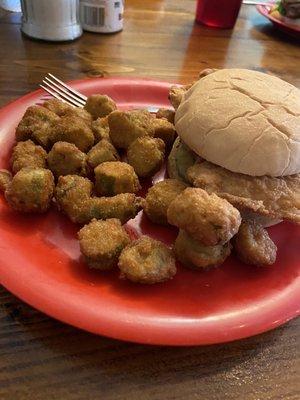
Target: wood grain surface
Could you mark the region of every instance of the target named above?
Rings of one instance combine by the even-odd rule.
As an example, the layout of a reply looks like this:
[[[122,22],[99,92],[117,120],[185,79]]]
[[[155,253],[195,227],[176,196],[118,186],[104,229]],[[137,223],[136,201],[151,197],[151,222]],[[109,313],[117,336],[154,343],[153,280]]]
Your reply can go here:
[[[0,292],[0,400],[7,400],[74,400],[89,399],[114,400],[156,399],[251,400],[300,400],[300,351],[299,318],[273,331],[252,338],[223,345],[183,348],[158,347],[130,344],[89,334],[58,322],[24,304],[2,288]],[[20,15],[0,11],[0,106],[36,88],[44,75],[50,71],[65,80],[78,78],[113,75],[148,77],[183,83],[187,83],[196,78],[201,69],[209,67],[246,67],[275,74],[300,87],[300,44],[274,30],[269,22],[257,13],[254,6],[243,6],[234,31],[209,29],[194,24],[194,14],[195,2],[191,0],[126,0],[124,32],[111,35],[85,34],[75,42],[56,44],[30,40],[20,34]]]

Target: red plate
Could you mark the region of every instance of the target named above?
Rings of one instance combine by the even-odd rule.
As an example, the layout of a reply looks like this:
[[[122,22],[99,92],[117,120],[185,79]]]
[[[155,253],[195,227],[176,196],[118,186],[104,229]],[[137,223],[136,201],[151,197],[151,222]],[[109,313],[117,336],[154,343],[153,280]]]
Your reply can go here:
[[[91,332],[125,340],[151,344],[190,345],[217,343],[243,338],[274,328],[299,314],[300,294],[300,258],[299,249],[300,227],[285,222],[268,230],[278,247],[278,258],[275,266],[260,269],[242,264],[232,256],[220,268],[201,273],[184,269],[178,265],[178,273],[172,281],[151,286],[137,285],[118,279],[118,272],[104,273],[89,270],[81,261],[76,233],[79,228],[54,210],[43,216],[23,216],[11,211],[0,195],[0,281],[11,292],[36,308],[60,320]],[[167,96],[169,84],[138,79],[87,79],[73,82],[74,87],[87,95],[94,93],[104,93],[114,98],[121,107],[168,106]],[[14,129],[26,108],[39,101],[43,95],[43,91],[35,91],[0,110],[1,143],[0,150],[0,168],[7,167],[9,154],[14,138]],[[127,225],[136,234],[144,233],[171,245],[176,235],[176,230],[153,225],[141,214]]]
[[[297,39],[300,39],[300,26],[293,24],[291,19],[287,19],[292,22],[288,23],[284,20],[280,20],[276,18],[269,14],[270,11],[274,3],[270,3],[270,5],[257,5],[256,7],[260,14],[267,18],[273,23],[275,27],[287,34]]]

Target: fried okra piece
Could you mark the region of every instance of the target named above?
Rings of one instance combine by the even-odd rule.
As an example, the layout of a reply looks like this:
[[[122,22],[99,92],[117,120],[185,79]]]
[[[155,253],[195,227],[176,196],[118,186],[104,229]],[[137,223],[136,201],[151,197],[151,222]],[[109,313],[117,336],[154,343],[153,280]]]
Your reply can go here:
[[[194,165],[197,159],[196,154],[191,151],[178,137],[174,143],[171,151],[168,158],[167,169],[169,177],[175,179],[181,180],[188,183],[187,172],[188,168]]]
[[[139,137],[148,136],[153,136],[154,134],[153,118],[149,112],[145,110],[137,110],[128,112],[120,111],[115,111],[108,115],[108,120],[110,136],[112,142],[116,148],[120,148],[127,149],[132,142]]]
[[[119,154],[118,153],[114,146],[110,142],[105,139],[101,139],[94,147],[93,145],[92,149],[88,152],[87,157],[87,162],[89,166],[93,169],[94,169],[100,164],[104,162],[111,161],[116,161],[120,160]]]
[[[84,107],[86,111],[87,111],[92,115],[93,119],[96,119],[100,117],[104,117],[108,115],[112,112],[117,109],[116,103],[108,96],[106,95],[95,94],[88,97],[86,103]]]
[[[29,167],[34,168],[46,168],[46,160],[47,154],[45,150],[39,145],[35,145],[33,141],[28,140],[23,142],[18,142],[14,148],[12,153],[11,162],[12,170],[14,174],[23,168]]]
[[[54,98],[47,101],[43,103],[43,107],[44,107],[53,112],[60,117],[67,116],[76,116],[81,118],[87,122],[89,125],[92,121],[92,116],[85,110],[79,107],[74,107],[65,102],[62,101]]]
[[[155,223],[163,225],[168,225],[167,214],[168,207],[171,203],[181,192],[187,188],[186,184],[180,181],[173,179],[167,179],[157,183],[151,187],[148,191],[146,198],[144,211],[150,220]]]
[[[28,108],[25,113],[22,119],[16,129],[16,141],[25,141],[30,139],[41,146],[46,149],[50,146],[51,137],[51,133],[53,128],[60,119],[56,114],[42,106],[35,105]]]
[[[193,83],[187,85],[181,86],[175,85],[171,86],[168,97],[171,103],[175,110],[178,108],[181,102],[184,95],[187,91],[187,90],[191,88],[195,82],[191,82]]]
[[[167,119],[170,123],[174,125],[175,111],[170,109],[160,108],[156,113],[156,118],[163,118]]]
[[[49,169],[53,172],[54,176],[57,178],[62,175],[77,175],[86,176],[87,174],[86,154],[79,150],[74,144],[66,142],[56,142],[53,146],[47,157],[47,161]]]
[[[144,205],[144,199],[137,197],[133,194],[129,193],[121,194],[111,197],[91,197],[93,188],[92,182],[85,178],[75,175],[69,175],[67,176],[60,176],[55,191],[55,197],[58,208],[68,216],[72,222],[83,224],[90,222],[93,218],[102,219],[117,218],[123,223],[127,222],[129,219],[134,218],[143,207]]]
[[[12,179],[12,175],[10,171],[3,169],[1,169],[0,172],[0,192],[5,192],[5,191],[9,185]]]
[[[122,162],[118,161],[112,162],[106,162],[102,163],[95,168],[95,190],[98,195],[111,196],[122,193],[134,193],[138,192],[141,188],[138,178],[133,168],[129,164]]]
[[[116,219],[99,220],[93,219],[90,223],[86,225],[80,230],[78,234],[80,249],[88,266],[100,270],[107,270],[112,268],[117,265],[119,256],[124,247],[130,242],[129,237],[125,230],[122,226],[120,220]]]
[[[82,208],[82,212],[80,216],[81,221],[76,221],[78,222],[85,223],[89,221],[94,218],[99,219],[103,219],[116,218],[120,220],[122,224],[133,218],[141,211],[144,206],[144,199],[135,195],[131,193],[123,193],[115,196],[109,197],[93,197],[86,201]]]
[[[196,188],[187,188],[172,201],[167,212],[168,222],[172,225],[176,226],[190,234],[194,239],[207,246],[213,246],[219,244],[223,244],[227,242],[238,232],[241,222],[241,217],[239,211],[235,208],[227,201],[214,194],[209,195],[206,191]]]
[[[260,224],[250,220],[248,221],[243,221],[237,234],[233,240],[234,249],[241,261],[247,264],[261,266],[266,266],[274,264],[276,260],[277,250],[276,246],[269,236],[267,230],[263,228]]]
[[[93,184],[89,179],[76,175],[67,175],[65,176],[60,176],[57,183],[54,194],[57,206],[62,211],[74,222],[79,222],[76,220],[80,219],[84,202],[90,199],[92,194],[93,188]],[[92,218],[87,218],[82,222],[89,222]]]
[[[142,236],[142,237],[128,245],[121,253],[118,265],[121,271],[121,277],[126,278],[134,282],[146,284],[152,284],[166,281],[172,278],[176,273],[175,259],[171,250],[163,243],[146,236]]]
[[[154,136],[155,138],[159,138],[163,140],[167,148],[170,149],[172,146],[174,142],[176,135],[175,126],[166,119],[164,118],[157,119],[159,118],[154,118],[153,120],[154,132]]]
[[[109,127],[108,122],[108,118],[106,117],[102,117],[104,118],[99,118],[92,122],[92,129],[94,134],[95,142],[96,143],[102,140],[103,139],[110,141]]]
[[[53,144],[59,141],[73,143],[77,148],[83,152],[87,152],[94,144],[94,136],[92,131],[90,127],[86,123],[83,119],[76,116],[66,116],[61,118],[55,126],[52,131],[51,139]]]
[[[203,245],[189,235],[184,231],[180,230],[175,242],[174,249],[176,257],[183,265],[189,268],[196,269],[204,269],[210,267],[217,266],[221,265],[230,254],[231,250],[231,246],[230,241],[223,245],[207,246]]]
[[[150,137],[140,137],[130,144],[127,153],[127,158],[128,162],[134,169],[136,173],[139,177],[149,177],[153,175],[158,172],[162,165],[164,160],[165,145],[162,140]]]
[[[15,175],[5,191],[5,197],[10,206],[17,211],[28,213],[43,213],[47,211],[50,206],[54,188],[54,179],[53,174],[49,170],[41,168],[23,168]]]

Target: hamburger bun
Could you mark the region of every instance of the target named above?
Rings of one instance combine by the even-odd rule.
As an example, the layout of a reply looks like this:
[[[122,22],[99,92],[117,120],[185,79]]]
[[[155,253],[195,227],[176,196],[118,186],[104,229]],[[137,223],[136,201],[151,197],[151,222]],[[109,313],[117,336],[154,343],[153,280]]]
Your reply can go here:
[[[190,89],[185,92],[175,115],[175,128],[184,143],[190,147],[195,153],[206,160],[232,171],[253,176],[285,176],[300,172],[300,90],[288,83],[276,77],[259,72],[243,69],[222,69],[214,72],[197,81]]]

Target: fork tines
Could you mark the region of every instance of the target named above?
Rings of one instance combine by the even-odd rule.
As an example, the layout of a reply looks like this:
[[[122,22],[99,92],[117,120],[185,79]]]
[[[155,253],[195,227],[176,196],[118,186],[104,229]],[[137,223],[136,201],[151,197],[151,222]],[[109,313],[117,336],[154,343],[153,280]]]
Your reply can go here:
[[[72,88],[50,73],[48,73],[43,80],[43,86],[41,83],[40,86],[52,96],[65,102],[73,106],[79,107],[83,108],[88,98],[76,90]]]

